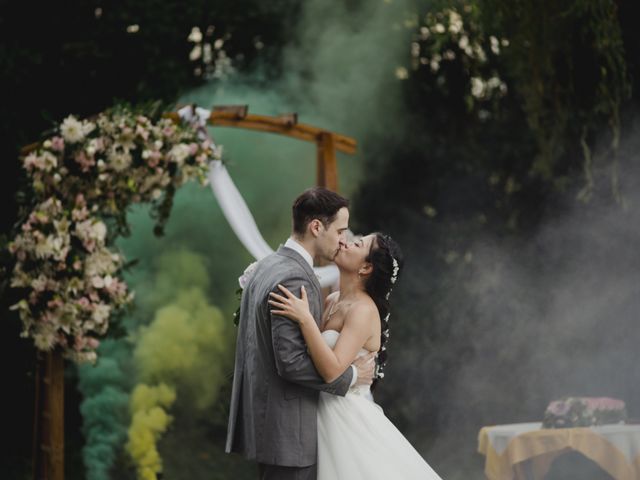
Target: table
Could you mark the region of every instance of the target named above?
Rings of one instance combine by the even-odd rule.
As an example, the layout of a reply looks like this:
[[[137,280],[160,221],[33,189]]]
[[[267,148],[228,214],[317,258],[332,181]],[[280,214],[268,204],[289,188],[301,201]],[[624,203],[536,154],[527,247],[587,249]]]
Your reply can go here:
[[[481,428],[478,438],[478,451],[486,457],[485,474],[489,480],[511,480],[527,478],[526,469],[534,479],[542,479],[549,470],[554,459],[563,453],[572,450],[579,452],[596,463],[616,480],[640,480],[640,425],[607,425],[592,427],[553,429],[543,429],[540,422],[487,426]]]

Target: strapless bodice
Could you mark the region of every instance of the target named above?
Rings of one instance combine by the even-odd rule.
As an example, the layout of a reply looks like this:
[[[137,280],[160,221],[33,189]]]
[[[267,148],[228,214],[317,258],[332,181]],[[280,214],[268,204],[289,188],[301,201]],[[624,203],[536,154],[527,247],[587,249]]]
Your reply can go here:
[[[341,333],[335,330],[329,329],[322,332],[322,336],[327,344],[333,350]],[[365,385],[358,385],[350,387],[348,394],[349,393],[359,395],[363,395],[369,399],[373,401],[372,393],[371,395],[370,387]],[[367,349],[361,348],[356,357],[360,357],[369,353],[370,353]]]

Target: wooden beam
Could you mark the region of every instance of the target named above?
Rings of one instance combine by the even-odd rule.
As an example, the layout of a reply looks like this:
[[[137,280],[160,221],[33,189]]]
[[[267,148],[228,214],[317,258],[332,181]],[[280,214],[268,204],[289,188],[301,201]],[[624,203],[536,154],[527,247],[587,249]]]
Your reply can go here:
[[[280,134],[306,141],[313,142],[317,142],[321,134],[326,133],[325,130],[305,124],[296,124],[292,125],[287,121],[287,117],[273,117],[262,115],[248,114],[243,118],[231,118],[227,115],[221,115],[213,110],[209,118],[209,123],[214,126],[220,126],[246,129]],[[355,154],[357,143],[354,139],[340,134],[333,133],[335,150],[349,154]]]
[[[40,450],[39,455],[40,460],[35,462],[39,467],[39,480],[64,480],[64,360],[60,349],[47,353],[45,359],[44,374],[42,379],[44,386],[44,404],[40,414],[39,423],[41,427],[40,444],[36,446]]]
[[[239,128],[274,133],[292,137],[300,140],[317,143],[321,141],[321,136],[328,131],[306,124],[298,123],[297,114],[292,113],[275,116],[248,114],[248,105],[239,106],[213,106],[208,121],[209,125],[216,126]],[[355,154],[357,147],[356,139],[335,133],[329,132],[333,137],[333,148],[337,151],[349,154]],[[164,117],[172,119],[179,123],[180,118],[177,112],[164,113]]]
[[[334,134],[327,132],[320,132],[316,143],[317,147],[317,185],[324,187],[335,192],[338,190],[338,177],[336,155],[335,150]]]

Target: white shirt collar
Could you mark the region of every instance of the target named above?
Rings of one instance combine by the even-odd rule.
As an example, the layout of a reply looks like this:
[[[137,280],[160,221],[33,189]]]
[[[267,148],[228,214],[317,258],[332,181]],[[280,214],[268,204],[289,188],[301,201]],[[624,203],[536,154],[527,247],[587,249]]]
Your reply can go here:
[[[312,269],[313,267],[313,259],[311,255],[299,242],[294,239],[290,237],[285,243],[284,246],[293,250],[300,254],[305,260]]]

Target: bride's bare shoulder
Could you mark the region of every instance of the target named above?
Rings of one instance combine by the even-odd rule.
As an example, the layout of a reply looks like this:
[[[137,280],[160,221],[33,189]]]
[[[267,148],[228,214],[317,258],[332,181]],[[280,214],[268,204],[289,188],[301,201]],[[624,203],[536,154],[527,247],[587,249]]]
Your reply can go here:
[[[345,321],[352,319],[357,319],[356,321],[365,323],[369,323],[373,320],[379,321],[379,312],[373,300],[369,297],[365,297],[351,304],[345,316]]]
[[[324,305],[325,309],[337,301],[339,295],[339,291],[335,291],[335,292],[330,293],[325,299]]]

